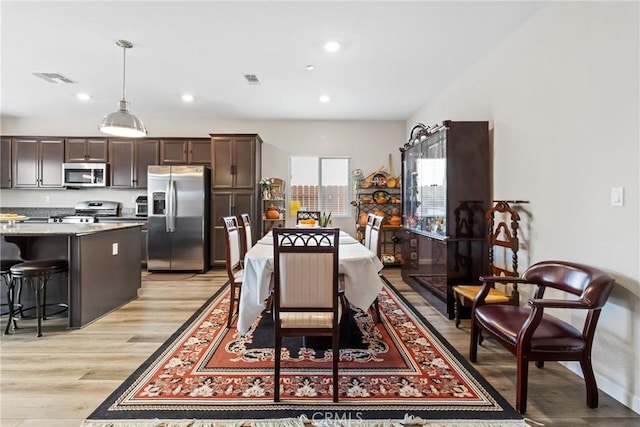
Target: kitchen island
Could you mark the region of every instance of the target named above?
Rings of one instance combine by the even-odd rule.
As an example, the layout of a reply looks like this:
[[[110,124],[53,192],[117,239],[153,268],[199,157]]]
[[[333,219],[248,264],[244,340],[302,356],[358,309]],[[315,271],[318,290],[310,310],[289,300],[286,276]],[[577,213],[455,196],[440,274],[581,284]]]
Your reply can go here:
[[[84,326],[137,297],[137,292],[141,285],[141,228],[145,223],[90,223],[86,224],[46,223],[24,223],[3,224],[0,230],[3,258],[19,255],[23,260],[33,260],[49,258],[66,259],[69,264],[68,275],[62,274],[55,275],[47,286],[47,305],[68,305],[68,328],[79,328]],[[22,303],[26,306],[33,302],[33,295],[30,289],[23,289]]]

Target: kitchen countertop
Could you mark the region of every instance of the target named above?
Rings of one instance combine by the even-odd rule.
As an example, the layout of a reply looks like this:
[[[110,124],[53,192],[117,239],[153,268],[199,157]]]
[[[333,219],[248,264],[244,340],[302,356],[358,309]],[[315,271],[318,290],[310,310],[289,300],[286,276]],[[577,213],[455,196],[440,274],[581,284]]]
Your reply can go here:
[[[21,222],[14,224],[2,224],[0,227],[0,235],[4,235],[8,236],[12,235],[16,236],[25,235],[67,235],[80,236],[133,227],[146,226],[146,219],[139,222],[131,221],[120,222],[96,223],[81,224],[79,223],[37,223]]]

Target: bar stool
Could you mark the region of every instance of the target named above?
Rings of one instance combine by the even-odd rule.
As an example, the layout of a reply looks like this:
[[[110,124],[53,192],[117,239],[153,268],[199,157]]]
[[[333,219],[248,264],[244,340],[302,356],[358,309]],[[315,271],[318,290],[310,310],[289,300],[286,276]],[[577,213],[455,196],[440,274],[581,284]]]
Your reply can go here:
[[[27,261],[17,264],[10,267],[11,281],[19,281],[19,286],[22,286],[25,282],[29,284],[34,291],[35,295],[37,326],[37,336],[41,338],[41,320],[46,318],[46,314],[44,314],[44,308],[46,300],[46,286],[52,275],[68,271],[68,261],[60,259],[45,259],[41,260]],[[41,290],[44,295],[41,302]],[[10,326],[7,326],[6,334]]]
[[[15,282],[12,278],[10,272],[10,268],[15,265],[23,262],[22,260],[14,259],[2,259],[0,268],[0,279],[7,287],[7,302],[9,318],[5,332],[8,335],[12,320],[15,328],[17,328],[17,323],[15,319],[15,314],[16,305],[14,302],[14,288]],[[18,303],[18,310],[22,313],[22,306]]]

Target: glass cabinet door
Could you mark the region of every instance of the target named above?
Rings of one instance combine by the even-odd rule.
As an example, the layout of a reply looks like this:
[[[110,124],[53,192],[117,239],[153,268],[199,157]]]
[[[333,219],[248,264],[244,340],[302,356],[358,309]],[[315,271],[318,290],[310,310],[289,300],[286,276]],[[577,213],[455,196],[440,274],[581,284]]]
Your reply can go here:
[[[445,237],[446,233],[446,145],[445,131],[440,131],[425,140],[406,150],[404,156],[405,179],[403,183],[403,189],[405,212],[405,228],[420,231],[426,234]]]

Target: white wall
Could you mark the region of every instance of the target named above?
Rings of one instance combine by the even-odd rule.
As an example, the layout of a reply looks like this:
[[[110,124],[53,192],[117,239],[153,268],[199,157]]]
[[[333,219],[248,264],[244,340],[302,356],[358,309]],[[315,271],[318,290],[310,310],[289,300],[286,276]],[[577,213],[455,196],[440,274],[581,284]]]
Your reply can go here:
[[[493,129],[494,197],[498,199],[518,199],[531,201],[526,207],[530,214],[528,227],[529,263],[550,259],[572,260],[600,267],[614,274],[618,284],[602,314],[593,351],[593,357],[599,388],[640,413],[640,296],[639,203],[640,185],[639,132],[639,68],[639,2],[555,2],[547,5],[492,52],[412,116],[407,123],[407,130],[416,122],[432,124],[443,120],[489,120]],[[610,207],[610,189],[619,186],[625,187],[625,207]],[[579,326],[582,317],[577,315],[571,321]],[[579,365],[569,363],[571,369],[580,373]]]
[[[385,165],[388,170],[388,154],[392,153],[394,174],[400,175],[400,153],[398,149],[405,143],[405,122],[401,121],[252,121],[170,122],[145,118],[145,122],[155,136],[207,137],[210,133],[258,133],[264,141],[262,148],[262,176],[288,178],[288,156],[321,155],[351,157],[352,169],[360,168],[367,174]],[[135,196],[145,192],[130,190],[82,190],[0,190],[0,202],[1,206],[24,207],[39,206],[62,207],[73,207],[75,203],[82,200],[99,199],[121,201],[124,207],[133,208]],[[71,122],[62,125],[49,121],[4,119],[2,125],[2,135],[46,135],[61,136],[96,135],[95,123]],[[351,218],[334,219],[333,224],[352,234],[355,233],[355,208]]]

